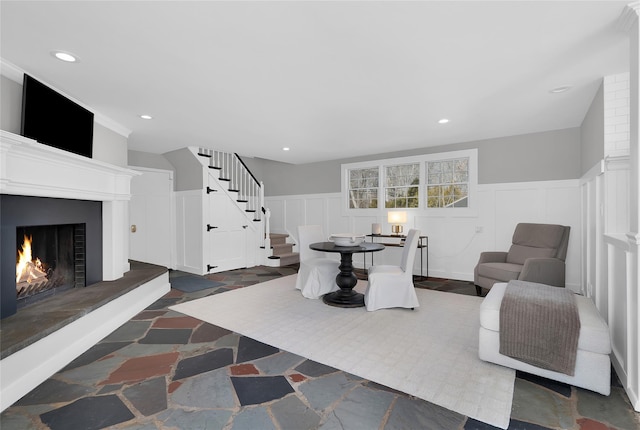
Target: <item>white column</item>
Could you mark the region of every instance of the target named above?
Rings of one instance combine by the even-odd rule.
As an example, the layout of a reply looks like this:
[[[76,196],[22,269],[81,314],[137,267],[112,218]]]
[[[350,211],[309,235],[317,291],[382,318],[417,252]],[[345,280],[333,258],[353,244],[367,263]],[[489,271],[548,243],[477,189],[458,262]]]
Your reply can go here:
[[[638,290],[640,259],[639,247],[640,239],[640,210],[639,205],[640,183],[639,169],[640,165],[640,153],[639,149],[640,133],[640,35],[639,23],[640,2],[635,2],[626,6],[620,18],[621,27],[628,32],[630,51],[629,59],[630,67],[630,143],[629,147],[630,161],[629,206],[629,231],[626,236],[628,242],[627,261],[627,364],[625,389],[635,410],[640,410],[640,322],[638,312],[640,305]]]
[[[119,279],[129,270],[128,255],[128,201],[119,200],[103,202],[102,212],[103,218],[103,280],[108,281]]]

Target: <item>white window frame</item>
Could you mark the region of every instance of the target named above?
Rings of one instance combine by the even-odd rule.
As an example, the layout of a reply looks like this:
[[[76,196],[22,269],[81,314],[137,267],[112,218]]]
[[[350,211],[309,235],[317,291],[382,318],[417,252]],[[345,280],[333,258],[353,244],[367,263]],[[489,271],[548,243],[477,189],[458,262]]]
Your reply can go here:
[[[477,216],[479,207],[478,196],[478,149],[468,149],[396,158],[382,159],[362,162],[341,164],[341,187],[343,216],[384,216],[388,211],[393,209],[385,208],[384,184],[385,184],[384,167],[392,165],[418,163],[420,167],[420,204],[418,208],[403,208],[402,210],[420,215],[455,217],[466,217]],[[427,197],[426,188],[427,184],[426,165],[427,161],[443,161],[458,158],[469,158],[468,184],[469,188],[468,193],[469,202],[467,207],[437,208],[427,208]],[[349,208],[349,170],[353,169],[374,168],[379,168],[378,208],[354,209]]]

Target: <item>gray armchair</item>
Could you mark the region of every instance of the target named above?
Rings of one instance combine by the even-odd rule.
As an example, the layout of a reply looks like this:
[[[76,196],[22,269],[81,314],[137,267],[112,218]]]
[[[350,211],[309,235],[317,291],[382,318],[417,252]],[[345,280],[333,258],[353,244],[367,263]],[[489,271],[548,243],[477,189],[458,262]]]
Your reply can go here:
[[[474,271],[474,279],[477,295],[481,295],[482,288],[489,289],[497,282],[505,282],[516,279],[562,287],[565,287],[565,262],[567,251],[570,227],[551,224],[520,223],[516,227],[509,252],[483,252]]]

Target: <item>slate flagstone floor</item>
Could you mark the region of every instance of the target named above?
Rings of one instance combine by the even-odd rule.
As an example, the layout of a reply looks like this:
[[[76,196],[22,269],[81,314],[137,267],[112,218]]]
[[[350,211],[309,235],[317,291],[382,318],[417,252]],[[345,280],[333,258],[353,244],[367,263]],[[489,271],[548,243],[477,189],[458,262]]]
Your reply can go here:
[[[5,430],[46,429],[62,430],[119,429],[231,429],[235,430],[376,429],[490,429],[494,427],[377,384],[169,310],[171,305],[296,273],[296,265],[281,268],[257,267],[199,277],[176,271],[169,272],[173,287],[171,291],[28,394],[0,415],[0,429]],[[510,430],[569,429],[598,430],[640,428],[639,415],[634,412],[624,391],[614,376],[609,397],[518,372],[516,377]],[[475,287],[468,282],[429,278],[416,282],[416,286],[461,294],[475,295]]]

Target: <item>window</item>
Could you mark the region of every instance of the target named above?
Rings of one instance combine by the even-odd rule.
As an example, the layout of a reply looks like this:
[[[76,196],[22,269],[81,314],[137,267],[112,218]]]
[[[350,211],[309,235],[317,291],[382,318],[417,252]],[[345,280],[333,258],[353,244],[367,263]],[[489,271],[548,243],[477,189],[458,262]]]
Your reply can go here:
[[[374,168],[354,169],[349,170],[349,208],[352,209],[378,208],[379,167],[372,167]]]
[[[418,208],[420,192],[419,190],[420,180],[420,163],[415,163],[411,164],[385,166],[385,208]]]
[[[427,170],[427,208],[444,208],[469,207],[469,157],[452,159],[426,162]]]
[[[460,217],[477,216],[478,210],[477,188],[478,174],[478,149],[468,149],[454,151],[343,164],[341,168],[342,209],[344,215],[376,217],[376,219],[386,219],[386,211],[398,209],[407,209],[414,217],[435,216],[449,216]]]

